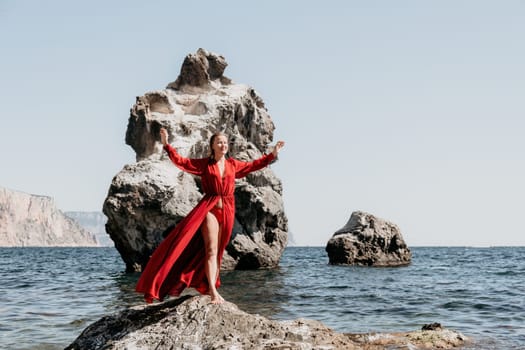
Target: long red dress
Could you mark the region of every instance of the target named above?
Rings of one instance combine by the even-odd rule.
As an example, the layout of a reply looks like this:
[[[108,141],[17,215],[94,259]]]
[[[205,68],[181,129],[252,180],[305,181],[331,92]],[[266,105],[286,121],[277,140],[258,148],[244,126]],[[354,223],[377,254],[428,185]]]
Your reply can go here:
[[[220,265],[224,251],[229,241],[234,223],[235,207],[234,193],[235,187],[235,178],[241,178],[252,172],[266,167],[274,158],[272,152],[252,162],[242,162],[229,157],[225,162],[222,180],[216,161],[210,158],[192,159],[180,156],[169,144],[164,147],[173,163],[182,170],[201,177],[204,196],[192,211],[180,222],[176,226],[160,244],[152,254],[136,286],[136,291],[144,294],[145,299],[149,304],[155,299],[162,300],[167,295],[178,296],[185,288],[190,287],[194,288],[202,294],[206,294],[208,290],[208,282],[205,273],[205,253],[204,240],[199,229],[203,222],[207,213],[211,211],[217,218],[221,229],[221,238],[218,244],[218,267]],[[222,198],[222,210],[215,206]],[[220,278],[217,276],[216,287],[220,287]]]

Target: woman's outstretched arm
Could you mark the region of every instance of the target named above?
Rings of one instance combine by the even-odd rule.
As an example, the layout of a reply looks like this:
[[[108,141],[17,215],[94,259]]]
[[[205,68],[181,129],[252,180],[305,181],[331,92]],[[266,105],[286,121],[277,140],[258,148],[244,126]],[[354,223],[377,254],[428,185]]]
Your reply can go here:
[[[171,160],[176,166],[182,170],[195,175],[202,175],[204,167],[207,163],[207,159],[197,159],[187,158],[180,155],[168,142],[168,134],[166,128],[161,128],[160,133],[161,141],[163,145],[164,150],[168,153],[168,155]]]
[[[244,162],[235,160],[235,166],[236,170],[235,177],[240,178],[244,177],[250,173],[261,169],[265,167],[273,161],[278,155],[280,151],[284,146],[284,141],[278,141],[274,147],[272,152],[266,155],[264,155],[260,158],[251,162]]]

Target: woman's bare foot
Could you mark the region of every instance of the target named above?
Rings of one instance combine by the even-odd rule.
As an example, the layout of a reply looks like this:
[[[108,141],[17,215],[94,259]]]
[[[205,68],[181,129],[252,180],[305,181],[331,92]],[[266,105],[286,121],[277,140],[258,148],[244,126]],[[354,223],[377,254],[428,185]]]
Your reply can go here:
[[[224,303],[224,298],[216,291],[218,290],[209,290],[208,294],[210,295],[212,304],[220,304]]]

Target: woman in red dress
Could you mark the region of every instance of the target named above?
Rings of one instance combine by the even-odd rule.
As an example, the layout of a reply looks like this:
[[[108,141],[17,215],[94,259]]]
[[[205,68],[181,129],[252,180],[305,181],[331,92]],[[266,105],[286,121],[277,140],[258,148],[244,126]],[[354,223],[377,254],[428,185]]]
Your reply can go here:
[[[181,157],[169,143],[167,132],[163,127],[160,132],[161,141],[172,162],[182,170],[201,177],[204,196],[197,205],[168,235],[153,252],[136,286],[136,291],[144,294],[145,300],[150,304],[154,299],[161,300],[167,295],[178,296],[187,287],[193,287],[202,294],[210,295],[212,303],[222,303],[224,300],[216,290],[220,285],[219,271],[223,254],[230,238],[234,222],[235,204],[234,199],[235,179],[243,177],[254,171],[262,169],[275,159],[285,143],[281,141],[277,142],[272,152],[252,162],[242,162],[226,156],[228,149],[228,138],[222,133],[215,134],[210,138],[211,157],[196,159]]]

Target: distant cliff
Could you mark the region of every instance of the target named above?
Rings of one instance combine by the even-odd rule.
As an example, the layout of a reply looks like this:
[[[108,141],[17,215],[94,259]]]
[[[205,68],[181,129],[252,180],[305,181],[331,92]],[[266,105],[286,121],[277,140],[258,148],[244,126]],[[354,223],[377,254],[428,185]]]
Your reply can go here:
[[[101,212],[94,212],[72,211],[68,211],[63,213],[73,219],[78,223],[85,229],[91,233],[95,235],[101,246],[110,247],[114,246],[114,242],[110,238],[105,229],[105,225],[107,221],[107,217]]]
[[[55,205],[54,201],[51,197],[35,195],[14,191],[0,187],[0,247],[48,246],[99,246],[98,242],[95,236],[84,229],[72,219],[63,214]]]

